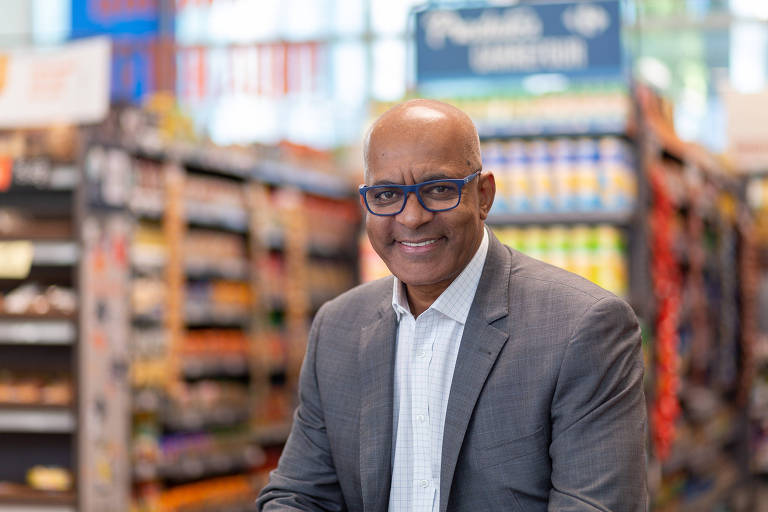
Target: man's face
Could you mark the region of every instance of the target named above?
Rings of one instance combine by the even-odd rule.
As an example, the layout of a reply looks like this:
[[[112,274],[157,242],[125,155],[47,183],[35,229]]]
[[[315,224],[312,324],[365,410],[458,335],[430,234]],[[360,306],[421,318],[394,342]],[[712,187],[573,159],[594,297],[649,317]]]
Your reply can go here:
[[[434,213],[424,209],[414,194],[409,194],[404,210],[396,216],[376,216],[366,212],[366,228],[371,244],[393,274],[408,286],[424,286],[446,288],[470,260],[480,243],[483,233],[483,224],[492,200],[492,192],[488,193],[489,179],[492,187],[493,177],[484,173],[463,187],[460,203],[455,209]],[[385,134],[372,137],[368,153],[368,170],[365,184],[413,184],[440,178],[464,178],[477,170],[467,158],[464,144],[455,133],[432,126],[419,130],[388,130]]]

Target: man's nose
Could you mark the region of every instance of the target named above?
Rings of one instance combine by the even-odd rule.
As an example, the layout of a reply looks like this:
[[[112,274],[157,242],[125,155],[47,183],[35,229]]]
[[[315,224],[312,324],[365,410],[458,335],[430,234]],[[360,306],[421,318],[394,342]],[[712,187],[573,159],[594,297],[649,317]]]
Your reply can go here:
[[[412,229],[416,228],[431,220],[434,216],[434,213],[427,210],[421,205],[416,192],[410,192],[406,198],[405,208],[400,213],[396,215],[396,221],[405,226]]]

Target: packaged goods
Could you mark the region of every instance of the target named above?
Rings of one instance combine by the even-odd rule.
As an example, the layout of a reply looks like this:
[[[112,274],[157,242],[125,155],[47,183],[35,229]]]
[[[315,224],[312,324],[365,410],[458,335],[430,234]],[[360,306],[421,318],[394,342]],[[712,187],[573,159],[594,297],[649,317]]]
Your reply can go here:
[[[628,290],[627,259],[626,247],[622,230],[614,225],[602,224],[597,226],[577,225],[568,228],[564,225],[515,227],[495,227],[494,232],[501,242],[528,255],[582,276],[594,282],[600,286],[620,296],[625,296]]]
[[[529,168],[531,188],[532,204],[532,209],[537,212],[551,212],[554,208],[554,196],[552,170],[552,157],[547,144],[544,140],[538,139],[529,143],[527,150],[528,150],[530,166]]]
[[[507,147],[507,176],[509,181],[510,191],[510,199],[511,211],[517,213],[529,213],[532,209],[532,203],[530,177],[530,173],[528,169],[529,161],[524,143],[520,141],[511,141]]]

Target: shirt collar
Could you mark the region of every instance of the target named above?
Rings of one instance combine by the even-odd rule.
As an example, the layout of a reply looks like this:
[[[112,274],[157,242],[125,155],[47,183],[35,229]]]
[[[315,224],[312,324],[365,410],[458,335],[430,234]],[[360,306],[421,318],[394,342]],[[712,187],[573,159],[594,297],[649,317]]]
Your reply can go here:
[[[479,281],[486,258],[489,244],[489,238],[486,227],[484,228],[482,241],[476,252],[470,261],[449,286],[427,310],[436,310],[459,323],[465,324]],[[408,303],[404,285],[396,276],[393,285],[392,306],[399,322],[404,314],[410,314],[410,308]]]

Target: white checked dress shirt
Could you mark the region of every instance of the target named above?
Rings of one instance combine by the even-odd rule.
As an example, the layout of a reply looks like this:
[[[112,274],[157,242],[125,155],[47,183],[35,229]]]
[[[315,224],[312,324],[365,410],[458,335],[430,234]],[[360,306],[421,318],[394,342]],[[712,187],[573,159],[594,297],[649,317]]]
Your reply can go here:
[[[439,511],[441,456],[444,424],[451,383],[463,330],[479,281],[485,261],[489,242],[485,228],[482,242],[472,259],[460,274],[429,308],[416,318],[411,314],[404,288],[401,282],[395,277],[392,304],[398,319],[397,343],[394,381],[393,466],[389,505],[389,512],[435,512]]]

